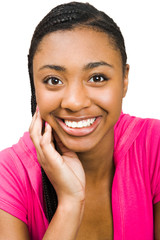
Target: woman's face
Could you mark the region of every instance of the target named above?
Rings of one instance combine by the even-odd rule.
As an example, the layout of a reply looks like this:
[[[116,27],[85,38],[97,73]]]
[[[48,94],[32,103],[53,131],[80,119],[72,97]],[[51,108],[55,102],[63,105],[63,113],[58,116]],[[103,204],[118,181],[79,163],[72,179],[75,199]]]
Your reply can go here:
[[[33,59],[34,82],[35,86],[37,103],[43,120],[47,121],[58,135],[65,146],[76,152],[84,152],[89,151],[96,147],[101,147],[106,144],[106,141],[113,140],[113,128],[119,117],[121,112],[122,99],[126,94],[128,82],[128,65],[126,68],[125,77],[122,70],[122,62],[120,52],[113,45],[107,34],[90,29],[84,28],[76,28],[73,30],[57,31],[45,36],[42,40]]]

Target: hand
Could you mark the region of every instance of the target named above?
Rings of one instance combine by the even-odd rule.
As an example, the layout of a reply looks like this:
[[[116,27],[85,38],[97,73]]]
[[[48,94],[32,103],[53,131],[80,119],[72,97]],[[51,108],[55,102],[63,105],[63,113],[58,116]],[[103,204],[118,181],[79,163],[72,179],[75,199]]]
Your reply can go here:
[[[58,203],[64,202],[67,198],[70,201],[78,201],[83,202],[85,198],[85,174],[81,163],[76,154],[65,147],[59,138],[57,134],[52,135],[52,127],[48,124],[45,125],[45,130],[42,136],[42,120],[39,111],[36,111],[31,123],[29,131],[30,131],[30,136],[35,146],[37,153],[38,160],[40,164],[46,173],[49,179],[56,191],[58,198]],[[53,137],[54,137],[60,150],[61,154],[58,153],[53,143]]]

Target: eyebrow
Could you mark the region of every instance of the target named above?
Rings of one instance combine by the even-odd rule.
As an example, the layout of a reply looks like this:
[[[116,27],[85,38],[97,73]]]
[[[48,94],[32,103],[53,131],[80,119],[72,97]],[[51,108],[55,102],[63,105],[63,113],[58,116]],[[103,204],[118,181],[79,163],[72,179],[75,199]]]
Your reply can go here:
[[[83,67],[83,70],[88,70],[93,69],[100,66],[107,66],[111,68],[113,68],[113,65],[110,64],[104,61],[101,61],[97,62],[91,62],[87,64]],[[56,65],[52,65],[48,64],[43,66],[38,70],[48,69],[52,69],[60,72],[66,72],[67,70],[64,66]]]
[[[100,66],[107,66],[111,68],[113,68],[113,65],[110,65],[109,63],[102,61],[98,61],[100,62],[91,62],[84,66],[83,69],[86,70],[92,69]]]
[[[48,69],[52,69],[58,71],[62,71],[62,72],[66,71],[66,68],[62,66],[56,65],[50,65],[48,64],[43,66],[38,70]]]

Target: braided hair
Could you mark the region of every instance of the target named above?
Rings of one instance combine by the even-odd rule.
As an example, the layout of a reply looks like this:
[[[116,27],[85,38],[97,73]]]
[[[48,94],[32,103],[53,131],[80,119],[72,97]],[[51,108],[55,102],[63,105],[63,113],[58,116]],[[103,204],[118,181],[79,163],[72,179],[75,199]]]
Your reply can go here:
[[[62,4],[52,9],[41,21],[36,28],[33,35],[29,51],[28,60],[28,67],[30,80],[31,90],[31,111],[33,116],[35,112],[37,103],[36,104],[36,100],[34,83],[33,74],[33,59],[38,47],[44,36],[52,32],[60,30],[71,30],[79,26],[91,28],[106,33],[112,42],[113,46],[120,51],[122,61],[123,71],[124,72],[126,64],[127,58],[124,41],[124,39],[120,30],[116,23],[107,15],[103,12],[98,10],[94,7],[88,3],[75,2],[71,2],[66,4]],[[55,191],[52,185],[46,175],[43,169],[42,170],[43,191],[46,207],[46,214],[49,222],[50,222],[56,210],[58,203],[57,196]]]

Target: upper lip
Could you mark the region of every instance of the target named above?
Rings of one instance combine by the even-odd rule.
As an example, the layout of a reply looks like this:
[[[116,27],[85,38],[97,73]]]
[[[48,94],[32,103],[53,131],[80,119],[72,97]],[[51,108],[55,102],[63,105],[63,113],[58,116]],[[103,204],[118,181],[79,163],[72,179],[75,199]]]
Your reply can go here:
[[[74,121],[80,121],[84,120],[89,119],[100,117],[100,115],[98,116],[81,116],[77,117],[67,116],[60,117],[62,116],[58,117],[60,116],[55,116],[55,117],[63,120]]]

